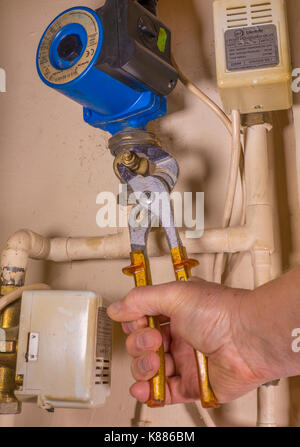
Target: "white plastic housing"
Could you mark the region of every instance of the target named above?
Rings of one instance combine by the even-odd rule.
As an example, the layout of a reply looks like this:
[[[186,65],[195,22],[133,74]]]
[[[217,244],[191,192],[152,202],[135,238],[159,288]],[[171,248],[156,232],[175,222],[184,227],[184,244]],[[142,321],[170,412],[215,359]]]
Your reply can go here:
[[[225,111],[229,113],[234,109],[244,113],[262,112],[287,109],[292,106],[291,69],[288,31],[285,0],[214,0],[214,22],[216,61],[218,86]]]
[[[56,407],[69,408],[91,408],[103,405],[110,391],[111,335],[112,331],[111,322],[107,316],[102,300],[95,293],[86,291],[24,291],[22,298],[16,374],[23,376],[23,385],[14,393],[19,401],[36,401],[41,408],[49,410]]]

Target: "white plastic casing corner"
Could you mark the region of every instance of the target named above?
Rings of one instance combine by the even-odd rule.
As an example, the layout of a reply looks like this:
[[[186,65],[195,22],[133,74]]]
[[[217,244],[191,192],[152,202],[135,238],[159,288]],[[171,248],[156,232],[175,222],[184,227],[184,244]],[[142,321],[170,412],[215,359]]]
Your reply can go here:
[[[292,106],[291,67],[288,31],[285,0],[214,0],[214,22],[216,61],[218,86],[225,111],[229,114],[233,109],[245,113],[262,112],[287,109]]]
[[[103,405],[110,392],[111,342],[112,325],[103,306],[103,300],[94,293],[86,291],[50,291],[25,291],[22,297],[16,374],[23,377],[23,384],[15,393],[18,400],[25,402],[32,402],[36,401],[41,408],[49,410],[56,407],[67,408],[91,408]]]

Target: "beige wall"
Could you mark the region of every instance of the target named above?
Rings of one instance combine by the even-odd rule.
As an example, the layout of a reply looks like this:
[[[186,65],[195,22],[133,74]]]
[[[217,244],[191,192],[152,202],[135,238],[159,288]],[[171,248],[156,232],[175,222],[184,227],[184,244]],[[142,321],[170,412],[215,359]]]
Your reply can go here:
[[[114,230],[100,230],[96,224],[96,195],[102,191],[118,191],[118,183],[111,168],[112,158],[107,148],[108,135],[83,123],[81,107],[42,84],[35,70],[35,54],[38,43],[44,29],[56,15],[65,9],[79,4],[95,8],[104,2],[97,0],[0,0],[0,64],[7,72],[7,93],[0,95],[0,247],[3,247],[8,236],[18,229],[26,227],[48,236],[80,236],[101,235]],[[181,174],[177,187],[178,191],[205,191],[205,228],[218,227],[221,221],[230,150],[230,142],[226,131],[206,108],[180,86],[169,98],[169,116],[151,125],[180,164]],[[214,100],[219,101],[216,85],[211,0],[161,0],[159,10],[161,18],[173,29],[173,49],[178,61],[188,75],[201,86]],[[115,327],[112,387],[112,395],[105,408],[93,411],[71,410],[57,410],[51,415],[31,404],[25,404],[21,416],[0,416],[0,426],[51,426],[82,425],[86,426],[129,425],[134,415],[135,401],[129,396],[128,389],[132,381],[130,374],[130,361],[124,350],[124,338],[119,327]],[[277,194],[274,211],[279,210],[278,227],[278,248],[273,258],[274,272],[280,273],[280,254],[283,260],[283,267],[288,268],[291,261],[297,262],[300,254],[299,208],[295,160],[294,130],[291,113],[277,113],[275,119],[277,131],[273,133],[270,157],[275,159],[274,178]],[[131,280],[120,273],[125,261],[100,261],[57,265],[31,261],[27,281],[46,281],[54,288],[95,290],[110,302],[120,299],[132,286]],[[256,417],[255,391],[215,412],[214,417],[219,425],[254,425]],[[156,426],[202,425],[194,405],[181,406],[147,411],[146,417]],[[291,423],[300,425],[300,381],[294,378],[291,382],[291,409],[289,413],[289,401],[284,392],[289,385],[283,380],[279,394],[283,397],[278,416],[282,426]],[[229,285],[252,288],[252,277],[249,256],[245,254],[238,268],[230,278]],[[152,260],[153,277],[156,283],[173,280],[169,258]],[[291,34],[296,43],[300,13],[298,0],[288,0]],[[212,256],[199,256],[200,265],[195,273],[208,279],[211,272]],[[300,51],[293,47],[293,56],[300,68]]]

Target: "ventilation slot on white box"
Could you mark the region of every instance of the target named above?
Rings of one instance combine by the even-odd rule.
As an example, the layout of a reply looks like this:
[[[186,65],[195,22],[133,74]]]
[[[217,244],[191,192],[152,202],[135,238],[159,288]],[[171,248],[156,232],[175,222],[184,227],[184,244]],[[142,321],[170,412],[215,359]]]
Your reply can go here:
[[[273,15],[272,6],[270,2],[265,2],[263,3],[259,3],[250,5],[251,11],[251,24],[254,25],[259,25],[273,23]]]
[[[101,358],[97,358],[96,360],[95,379],[95,385],[108,384],[110,383],[110,376],[111,372],[110,361],[106,359]]]
[[[262,2],[258,3],[254,3],[250,5],[246,5],[235,7],[230,7],[226,8],[226,20],[227,28],[237,28],[254,25],[259,25],[273,23],[273,13],[272,6],[271,2]]]
[[[248,26],[248,20],[247,7],[245,6],[241,6],[237,7],[230,7],[226,8],[227,22],[227,27],[230,28]]]
[[[97,326],[97,333],[96,354],[95,385],[110,384],[110,379],[111,369],[110,362],[111,354],[112,332],[112,320],[110,320],[104,307],[99,307],[98,311]]]

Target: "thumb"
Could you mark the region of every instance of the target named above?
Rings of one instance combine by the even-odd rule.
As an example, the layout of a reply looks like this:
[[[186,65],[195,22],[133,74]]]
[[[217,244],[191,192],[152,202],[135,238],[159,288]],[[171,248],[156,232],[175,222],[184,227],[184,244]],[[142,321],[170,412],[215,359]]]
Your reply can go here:
[[[166,284],[137,288],[133,289],[125,298],[109,306],[107,312],[110,318],[116,321],[122,322],[125,321],[134,321],[145,316],[151,316],[164,315],[170,318],[179,309],[184,302],[188,301],[190,297],[190,293],[191,282],[173,282]],[[204,283],[206,282],[202,280],[198,280],[200,281]]]

